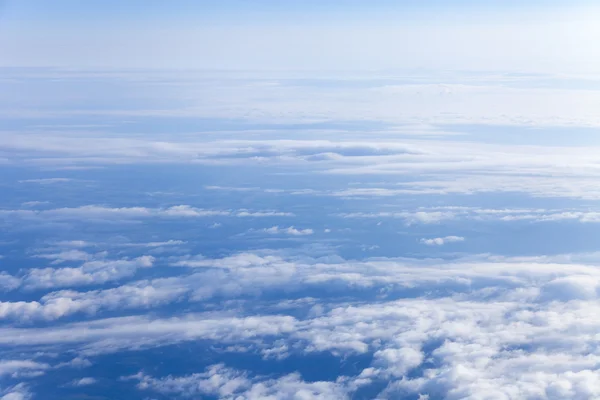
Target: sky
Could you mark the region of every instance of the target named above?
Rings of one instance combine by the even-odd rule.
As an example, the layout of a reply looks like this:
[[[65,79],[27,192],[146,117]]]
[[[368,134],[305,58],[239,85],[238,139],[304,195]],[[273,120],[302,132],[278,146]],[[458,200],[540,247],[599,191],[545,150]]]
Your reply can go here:
[[[337,1],[46,1],[23,0],[1,2],[0,27],[0,400],[128,399],[417,400],[583,400],[600,398],[600,188],[600,77],[597,73],[596,12],[592,2],[530,1],[479,2]]]
[[[121,1],[85,2],[73,0],[44,1],[36,0],[11,1],[4,0],[0,17],[0,66],[56,66],[72,68],[139,68],[299,70],[357,70],[423,68],[462,70],[512,70],[534,72],[554,72],[595,73],[600,65],[596,42],[600,37],[600,30],[596,23],[600,10],[592,1],[452,1],[380,1],[366,2],[357,0],[284,2],[270,0],[246,1]]]

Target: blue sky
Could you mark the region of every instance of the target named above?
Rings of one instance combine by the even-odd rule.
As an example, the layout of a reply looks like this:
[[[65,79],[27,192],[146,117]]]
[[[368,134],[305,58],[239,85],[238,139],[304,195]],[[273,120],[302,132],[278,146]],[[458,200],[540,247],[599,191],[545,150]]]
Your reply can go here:
[[[435,66],[439,69],[500,69],[504,70],[592,72],[600,65],[594,43],[599,34],[595,21],[599,11],[592,2],[451,2],[391,2],[328,1],[288,2],[263,1],[255,2],[234,1],[216,2],[199,1],[149,2],[5,1],[0,28],[0,49],[4,55],[0,63],[5,66],[41,66],[127,68],[272,69],[328,70],[410,68]]]
[[[598,251],[600,219],[600,89],[596,13],[590,3],[544,2],[304,2],[4,1],[0,23],[0,400],[128,399],[419,400],[525,400],[591,399],[600,398],[600,255]]]
[[[181,19],[188,12],[207,15],[221,14],[228,15],[247,15],[250,11],[286,14],[292,17],[302,17],[305,13],[317,18],[319,12],[332,12],[349,15],[361,12],[377,14],[387,11],[393,11],[402,14],[417,10],[421,10],[429,12],[445,10],[486,10],[503,11],[536,8],[541,11],[544,7],[568,9],[574,7],[594,4],[589,1],[580,1],[568,3],[564,1],[484,1],[462,0],[451,3],[437,0],[421,1],[402,1],[380,0],[369,3],[356,0],[325,0],[321,1],[313,0],[298,2],[282,2],[274,0],[263,0],[251,1],[239,0],[207,1],[177,0],[167,3],[157,0],[133,0],[125,3],[115,0],[108,0],[102,3],[84,2],[76,0],[58,0],[51,3],[34,0],[15,1],[5,0],[2,5],[9,11],[16,13],[26,13],[31,17],[43,19],[60,15],[66,16],[79,15],[117,16],[123,13],[140,17],[151,16],[178,15]]]

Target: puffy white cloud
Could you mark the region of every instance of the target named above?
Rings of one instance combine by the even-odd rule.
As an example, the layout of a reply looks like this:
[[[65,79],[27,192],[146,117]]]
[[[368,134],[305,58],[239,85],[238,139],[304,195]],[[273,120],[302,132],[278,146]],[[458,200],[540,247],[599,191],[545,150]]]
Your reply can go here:
[[[298,335],[304,336],[316,350],[330,349],[341,351],[365,352],[370,348],[376,349],[374,364],[358,376],[362,379],[391,381],[386,395],[380,398],[397,398],[399,393],[425,393],[446,398],[479,398],[492,393],[498,398],[554,398],[562,392],[566,398],[589,398],[600,394],[600,385],[591,384],[599,377],[595,367],[600,359],[593,346],[588,343],[598,324],[585,321],[598,310],[592,304],[548,305],[531,310],[531,305],[514,302],[487,303],[440,300],[403,300],[384,304],[333,309],[328,315],[307,322],[308,326],[300,329]],[[405,373],[411,369],[419,368],[426,357],[423,349],[431,343],[438,343],[427,357],[431,361],[424,367],[423,376],[408,379]],[[564,382],[557,386],[556,381]]]
[[[600,324],[594,316],[599,312],[596,302],[553,302],[534,305],[520,301],[473,301],[445,298],[441,299],[406,299],[374,304],[340,306],[302,320],[280,316],[237,318],[202,315],[160,320],[136,317],[110,319],[43,329],[1,329],[0,343],[22,347],[36,344],[85,343],[82,351],[91,353],[154,346],[188,340],[207,339],[223,343],[240,343],[250,338],[256,346],[262,341],[264,348],[272,348],[270,337],[277,337],[285,343],[294,343],[295,351],[313,352],[330,351],[337,354],[374,353],[374,364],[353,377],[340,378],[338,382],[306,383],[294,375],[278,379],[258,379],[247,374],[215,367],[205,373],[181,377],[153,378],[143,375],[138,376],[142,388],[155,390],[168,395],[214,395],[222,397],[245,394],[263,398],[302,391],[316,397],[321,393],[344,396],[355,387],[378,381],[387,381],[391,384],[380,398],[396,398],[398,392],[420,393],[449,398],[480,397],[489,393],[520,398],[554,398],[562,393],[569,398],[587,398],[600,395],[600,387],[594,383],[599,377],[595,367],[600,360],[593,343]],[[407,372],[424,367],[423,373],[407,377]]]
[[[8,290],[12,290],[20,286],[21,284],[21,279],[17,277],[11,275],[4,272],[0,272],[0,289],[5,291]]]
[[[209,367],[205,373],[200,373],[182,377],[170,377],[155,379],[141,373],[128,379],[139,379],[138,388],[145,390],[151,390],[168,395],[173,395],[189,397],[208,395],[215,396],[222,399],[229,398],[233,398],[234,394],[247,390],[251,383],[244,373],[226,368],[224,365],[214,365]]]
[[[263,377],[219,366],[202,373],[177,377],[154,378],[142,374],[137,377],[143,389],[170,395],[263,398],[285,398],[301,392],[308,398],[345,398],[359,388],[380,382],[390,383],[379,398],[397,398],[401,393],[446,398],[479,398],[490,393],[497,398],[551,399],[556,398],[592,398],[600,395],[596,365],[600,362],[595,343],[600,329],[598,297],[600,284],[599,257],[593,254],[532,257],[469,256],[452,260],[430,259],[385,259],[347,260],[331,255],[314,258],[294,253],[267,251],[237,254],[216,259],[198,257],[173,260],[176,266],[193,268],[176,277],[129,283],[116,288],[85,292],[61,291],[44,295],[39,302],[3,303],[5,316],[53,319],[75,312],[93,313],[105,309],[129,309],[153,307],[182,299],[201,300],[218,294],[227,298],[270,290],[283,290],[287,295],[316,287],[343,293],[343,298],[315,299],[298,304],[308,310],[293,317],[285,314],[286,307],[261,309],[265,303],[248,306],[258,315],[248,316],[245,309],[180,315],[170,318],[142,315],[36,327],[0,327],[0,344],[24,351],[30,347],[67,348],[81,356],[204,340],[257,352],[264,357],[284,358],[293,353],[330,352],[341,357],[354,354],[371,354],[374,362],[363,370],[331,382],[306,382],[294,374],[279,378]],[[348,291],[365,289],[378,295],[374,301],[348,301]]]
[[[600,281],[599,277],[587,275],[574,275],[559,277],[544,284],[540,289],[540,298],[549,301],[592,300],[597,299],[600,291]]]
[[[387,348],[374,352],[374,366],[380,366],[388,373],[393,376],[399,377],[403,376],[412,369],[421,365],[424,360],[424,353],[418,348],[403,347],[399,348]]]
[[[600,276],[597,268],[598,258],[591,256],[568,256],[544,258],[500,258],[491,256],[467,257],[450,261],[435,259],[427,260],[374,258],[360,261],[337,258],[328,259],[313,259],[309,257],[287,257],[271,252],[259,253],[242,253],[218,259],[210,259],[201,257],[181,259],[173,262],[174,266],[204,269],[185,278],[186,283],[193,287],[197,296],[204,298],[219,294],[227,296],[235,296],[241,293],[257,293],[270,290],[284,289],[288,292],[301,291],[310,288],[347,291],[365,289],[383,289],[382,295],[397,293],[408,289],[424,294],[433,290],[461,294],[479,295],[480,290],[486,289],[487,296],[498,296],[512,293],[509,289],[541,290],[554,279],[576,275],[586,276],[594,281]]]
[[[81,292],[70,290],[65,290],[46,294],[38,301],[22,302],[0,302],[0,319],[9,318],[24,322],[31,320],[53,320],[76,313],[83,313],[91,315],[104,310],[118,310],[140,308],[149,308],[178,300],[183,295],[193,289],[186,283],[185,279],[171,278],[165,278],[152,281],[141,281],[109,289]]]
[[[269,399],[307,399],[348,399],[347,394],[343,387],[335,382],[306,382],[302,380],[299,374],[290,374],[277,379],[262,377],[249,377],[247,373],[226,367],[222,364],[218,364],[207,367],[206,372],[179,377],[170,376],[158,379],[143,374],[139,374],[128,378],[139,380],[138,387],[143,390],[150,390],[167,395],[174,395],[192,398],[205,395],[210,396],[215,396],[221,399],[235,399],[242,398],[250,400]]]
[[[95,260],[87,261],[79,267],[51,268],[39,268],[29,269],[22,279],[22,285],[28,289],[35,289],[97,284],[103,283],[116,280],[133,275],[138,268],[151,268],[155,260],[153,256],[142,256],[134,259],[108,260]]]
[[[416,295],[439,292],[476,299],[485,298],[522,298],[532,302],[563,301],[596,298],[600,275],[591,258],[588,265],[575,263],[572,257],[510,259],[493,257],[465,258],[452,261],[404,259],[375,259],[358,262],[334,258],[328,261],[308,258],[287,258],[273,254],[241,253],[219,259],[197,258],[185,258],[173,262],[174,266],[195,268],[191,274],[184,273],[174,277],[129,283],[115,288],[82,292],[67,290],[46,294],[38,301],[0,302],[0,317],[25,321],[29,319],[54,319],[79,312],[91,315],[102,310],[148,308],[180,300],[191,301],[205,300],[215,296],[231,298],[244,294],[259,295],[264,292],[284,290],[289,293],[315,288],[342,293],[359,290],[377,290],[383,298],[410,290]],[[75,268],[46,269],[24,276],[25,288],[47,288],[59,286],[74,286],[119,279],[131,275],[137,268],[151,265],[151,258],[102,262],[97,266],[100,270],[85,272],[86,262],[77,274],[72,273]]]

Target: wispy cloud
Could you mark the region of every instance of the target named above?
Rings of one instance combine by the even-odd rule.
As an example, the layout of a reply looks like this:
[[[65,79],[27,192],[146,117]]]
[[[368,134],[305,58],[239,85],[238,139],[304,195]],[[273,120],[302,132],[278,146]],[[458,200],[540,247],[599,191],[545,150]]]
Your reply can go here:
[[[85,378],[77,379],[71,382],[71,386],[78,387],[87,386],[95,384],[97,381],[95,378],[91,377],[83,377]]]
[[[465,238],[464,237],[454,236],[445,236],[447,237],[429,238],[424,238],[420,240],[420,243],[431,246],[441,246],[448,243],[461,242],[465,240]]]
[[[298,229],[292,226],[286,228],[277,226],[272,227],[261,230],[266,233],[275,235],[280,234],[290,235],[295,236],[302,236],[311,235],[315,232],[313,230],[308,228],[306,229]]]
[[[19,180],[19,183],[35,183],[44,185],[48,185],[62,183],[70,182],[74,181],[74,179],[68,178],[38,178],[40,179],[35,179]]]
[[[223,217],[258,218],[271,217],[293,217],[294,213],[269,210],[264,210],[252,211],[243,209],[237,210],[221,210],[197,208],[189,205],[178,205],[165,208],[131,207],[109,207],[98,205],[86,205],[84,206],[65,208],[59,208],[43,210],[28,210],[24,209],[10,210],[0,210],[0,217],[34,218],[63,219],[95,219],[100,220],[104,219],[143,218],[159,217],[184,218]]]

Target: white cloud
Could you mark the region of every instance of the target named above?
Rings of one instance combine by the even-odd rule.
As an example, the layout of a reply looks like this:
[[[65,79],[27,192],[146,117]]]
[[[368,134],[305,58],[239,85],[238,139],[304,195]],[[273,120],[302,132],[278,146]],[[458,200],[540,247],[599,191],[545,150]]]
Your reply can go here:
[[[0,289],[5,291],[7,290],[11,290],[15,289],[21,285],[21,279],[17,277],[8,274],[4,272],[0,272]]]
[[[523,221],[537,223],[559,221],[574,221],[584,223],[595,223],[600,222],[600,211],[572,209],[493,209],[473,207],[451,206],[441,206],[437,207],[422,207],[412,210],[373,212],[356,212],[337,214],[336,216],[344,218],[391,218],[404,220],[407,225],[418,223],[437,223],[446,220],[498,221],[503,222]]]
[[[32,398],[32,396],[26,385],[21,383],[14,386],[6,388],[0,388],[0,400],[28,400]]]
[[[71,290],[52,292],[45,295],[38,301],[22,302],[0,302],[0,319],[13,319],[22,322],[33,320],[55,320],[76,313],[84,313],[88,315],[93,315],[100,311],[110,310],[145,309],[176,301],[193,289],[186,282],[185,278],[165,278],[152,281],[139,281],[114,288],[84,292],[79,292]]]
[[[113,208],[109,207],[94,205],[87,205],[78,207],[41,210],[0,210],[0,217],[14,217],[34,219],[37,218],[44,218],[60,220],[64,219],[67,220],[75,219],[80,220],[109,220],[129,218],[133,219],[138,218],[162,217],[181,218],[226,217],[290,217],[295,215],[293,213],[268,210],[264,211],[232,210],[214,210],[197,208],[187,205],[181,205],[164,208],[128,207]]]
[[[78,387],[87,386],[95,384],[97,381],[95,378],[91,377],[86,377],[79,379],[71,382],[71,386]]]
[[[118,246],[127,247],[148,247],[152,248],[161,247],[166,247],[177,246],[182,245],[187,243],[186,241],[169,239],[170,240],[156,242],[134,243],[127,243],[121,244]]]
[[[73,181],[73,179],[67,178],[44,178],[42,179],[35,179],[19,180],[19,183],[35,183],[47,185],[45,184],[51,184],[64,183]]]
[[[202,315],[160,320],[135,317],[101,320],[42,329],[1,328],[0,342],[16,346],[65,343],[85,343],[84,352],[114,351],[202,338],[225,343],[239,343],[250,338],[258,346],[263,338],[265,348],[271,348],[269,337],[273,335],[287,342],[293,342],[297,351],[311,352],[330,351],[339,354],[374,353],[373,364],[355,376],[339,378],[337,382],[307,384],[294,375],[278,379],[265,379],[217,366],[204,373],[180,377],[152,378],[142,374],[137,375],[142,389],[152,389],[167,395],[216,395],[223,397],[233,394],[255,394],[256,398],[305,390],[312,394],[321,393],[345,395],[357,387],[383,380],[390,384],[380,398],[396,398],[398,392],[442,395],[449,398],[478,397],[492,393],[511,393],[519,398],[554,398],[558,393],[569,398],[590,398],[600,393],[600,387],[593,384],[599,378],[595,367],[600,360],[590,343],[600,326],[594,317],[598,312],[596,301],[550,302],[536,305],[518,300],[491,302],[444,298],[440,299],[405,299],[366,305],[343,305],[303,320],[279,316],[243,318],[213,317]],[[422,365],[426,359],[431,361],[425,375],[408,378],[406,373]]]
[[[80,369],[89,367],[93,365],[88,359],[80,357],[76,357],[71,360],[66,362],[64,362],[60,363],[54,366],[54,368],[61,368],[65,367],[74,368]]]
[[[231,139],[209,141],[190,138],[178,140],[171,137],[149,138],[80,137],[58,133],[17,135],[9,132],[0,132],[0,147],[10,154],[18,155],[19,162],[31,152],[35,153],[34,163],[98,163],[117,162],[138,163],[181,162],[226,165],[268,164],[277,166],[288,165],[326,174],[368,176],[404,176],[412,178],[393,186],[381,187],[367,186],[325,190],[312,188],[288,189],[208,185],[206,189],[244,192],[259,191],[272,194],[321,195],[349,198],[388,197],[403,195],[436,194],[510,193],[521,192],[538,197],[556,197],[599,199],[600,195],[596,182],[600,176],[597,166],[599,149],[595,144],[576,146],[549,145],[540,140],[528,145],[518,144],[484,143],[478,140],[480,136],[486,137],[485,127],[479,126],[479,131],[470,134],[471,141],[447,139],[423,140],[407,134],[398,138],[398,130],[387,132],[344,132],[324,130],[317,140],[312,132],[301,132],[294,136],[296,140],[269,139],[265,137],[249,140],[244,136],[235,136]],[[143,207],[112,208],[97,206],[85,206],[78,215],[88,214],[132,216],[159,215],[176,217],[229,216],[284,216],[277,211],[205,210],[186,205],[178,205],[162,209],[147,209]],[[501,97],[512,107],[513,97],[528,96],[528,91],[521,87],[505,91],[500,83],[484,86],[472,83],[451,85],[452,92],[469,99],[504,91]],[[368,93],[381,92],[383,96],[439,96],[440,85],[430,83],[370,88]],[[425,120],[430,132],[446,130],[434,126],[433,116],[419,117],[417,122],[406,116],[402,120],[388,121],[407,131],[420,130]],[[549,116],[548,125],[579,124],[588,117],[580,116],[569,122],[558,122]],[[528,89],[540,96],[561,95],[559,90]],[[579,101],[595,91],[571,90],[570,94]],[[78,212],[76,208],[61,210],[45,210],[46,214],[63,215]],[[535,116],[529,119],[512,116],[513,124],[536,123]],[[36,216],[35,210],[13,210],[13,215]],[[502,123],[488,116],[478,121],[485,124]],[[342,95],[337,106],[342,108],[348,101]],[[600,126],[600,121],[596,115],[592,125]],[[53,156],[40,159],[39,152]],[[457,103],[443,96],[443,102]],[[562,109],[552,115],[565,115]],[[435,116],[450,114],[436,111]],[[397,115],[397,106],[389,114]],[[381,118],[366,118],[371,121]]]
[[[75,250],[71,250],[63,251],[59,253],[49,254],[41,254],[35,255],[35,257],[53,260],[53,264],[63,263],[69,261],[85,261],[93,257],[92,255],[82,251],[74,249]]]
[[[527,296],[528,301],[533,301],[537,298],[547,301],[549,297],[540,295],[540,291],[549,291],[545,286],[558,278],[573,276],[586,276],[591,283],[598,281],[598,257],[593,255],[521,258],[511,258],[488,256],[471,256],[449,261],[434,259],[419,260],[402,258],[396,259],[377,258],[360,261],[335,258],[328,260],[318,260],[307,257],[293,257],[289,259],[268,252],[264,254],[244,253],[218,259],[210,259],[201,257],[185,258],[173,262],[174,266],[201,269],[182,279],[193,293],[192,299],[206,299],[217,295],[234,297],[243,293],[257,295],[270,290],[285,289],[286,293],[300,292],[310,288],[331,291],[347,294],[353,290],[380,290],[383,297],[411,289],[415,296],[440,291],[479,299],[481,295],[493,298],[505,296]],[[559,296],[550,298],[557,300]]]
[[[65,247],[74,247],[78,248],[91,246],[94,244],[81,240],[71,240],[67,241],[61,241],[54,243],[58,246]]]
[[[180,377],[170,376],[158,379],[145,375],[141,373],[127,379],[134,379],[139,380],[138,388],[146,391],[150,390],[169,396],[195,397],[200,396],[215,396],[221,399],[237,399],[242,398],[250,400],[269,399],[315,399],[347,399],[348,397],[342,386],[335,383],[326,381],[308,382],[302,380],[299,374],[291,374],[275,379],[271,379],[264,377],[249,377],[247,373],[229,368],[221,364],[207,367],[206,372]]]
[[[179,206],[174,206],[164,210],[160,210],[157,212],[165,216],[178,217],[195,217],[218,216],[227,216],[231,213],[227,211],[223,211],[207,210],[199,209],[186,205],[181,205]]]
[[[25,288],[30,289],[48,288],[72,286],[98,284],[116,280],[126,277],[132,276],[138,268],[151,268],[155,260],[153,256],[142,256],[134,259],[108,260],[92,260],[84,262],[81,267],[49,268],[39,268],[29,269],[22,279],[22,284]]]
[[[426,239],[424,238],[420,240],[420,243],[431,246],[440,246],[448,243],[461,242],[465,240],[464,237],[454,236],[447,236],[445,237],[432,238]]]
[[[38,362],[31,360],[8,360],[0,360],[0,376],[8,376],[15,378],[30,376],[34,376],[43,373],[51,367],[47,364]]]
[[[441,290],[467,298],[522,298],[534,303],[551,301],[592,300],[600,293],[600,276],[597,271],[598,259],[582,257],[590,264],[577,264],[573,257],[507,259],[500,257],[467,257],[453,261],[379,258],[357,262],[334,258],[328,261],[300,258],[285,259],[277,255],[262,255],[250,253],[243,253],[219,259],[185,258],[173,262],[175,266],[194,268],[194,272],[173,277],[133,282],[114,288],[84,292],[65,290],[46,294],[38,301],[0,302],[0,317],[23,321],[39,319],[53,320],[75,313],[93,314],[106,310],[151,308],[177,301],[201,301],[216,296],[231,298],[244,294],[259,295],[264,292],[285,289],[287,293],[302,292],[310,287],[338,291],[347,295],[355,290],[380,290],[382,298],[400,293],[410,288],[417,296]],[[40,272],[23,277],[25,288],[48,288],[60,286],[77,286],[114,280],[131,275],[139,265],[148,266],[151,262],[137,259],[98,263],[101,272],[108,267],[110,272],[73,274],[70,268],[47,271],[42,275],[49,279],[40,279]],[[65,279],[65,270],[70,271]]]
[[[282,335],[294,329],[296,322],[294,318],[280,315],[247,317],[232,317],[213,315],[207,314],[187,314],[182,316],[161,319],[148,316],[121,317],[57,325],[47,328],[24,328],[0,327],[0,343],[4,345],[12,345],[20,348],[39,345],[61,345],[68,344],[72,350],[78,351],[81,356],[116,352],[127,349],[132,350],[196,340],[212,340],[230,343],[248,341],[266,337]]]
[[[275,234],[273,235],[282,234],[294,236],[302,236],[311,235],[315,232],[311,229],[298,229],[292,226],[285,228],[281,228],[278,226],[272,226],[274,227],[262,229],[262,231],[269,234]]]
[[[240,217],[290,217],[295,215],[292,213],[287,212],[269,211],[261,211],[253,212],[245,210],[239,210],[235,215],[235,216]]]
[[[410,225],[418,223],[427,224],[431,224],[438,223],[445,220],[451,220],[457,218],[457,213],[453,210],[443,210],[431,209],[427,210],[423,209],[419,209],[414,211],[384,212],[375,212],[377,213],[369,212],[359,212],[336,214],[340,217],[345,218],[398,218],[404,220],[407,225]]]

